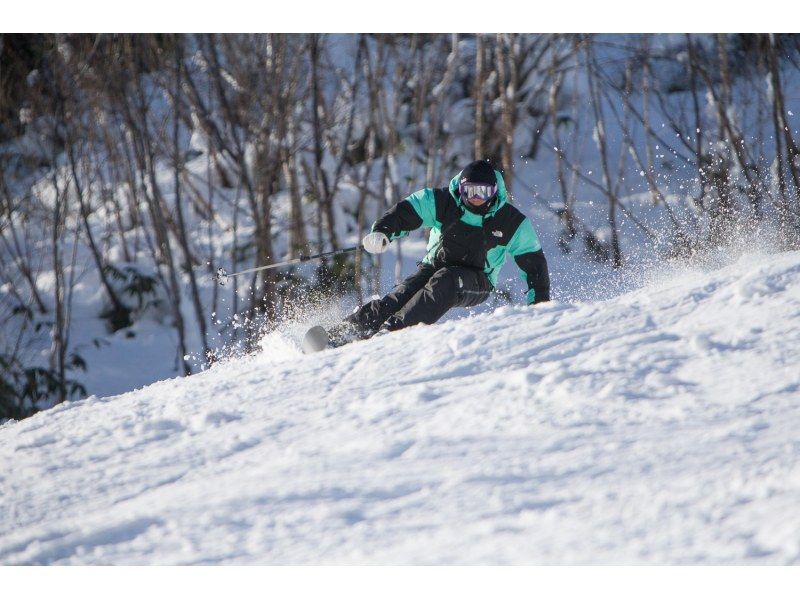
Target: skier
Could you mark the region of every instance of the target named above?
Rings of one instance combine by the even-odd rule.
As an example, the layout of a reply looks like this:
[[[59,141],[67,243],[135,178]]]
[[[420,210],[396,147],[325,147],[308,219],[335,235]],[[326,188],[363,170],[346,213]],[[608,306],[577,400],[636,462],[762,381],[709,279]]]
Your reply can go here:
[[[453,307],[472,307],[486,300],[496,285],[498,276],[508,254],[513,257],[528,287],[527,298],[529,305],[550,300],[548,267],[538,237],[529,219],[508,202],[503,176],[486,161],[474,161],[469,164],[444,188],[419,190],[397,204],[376,221],[362,243],[365,250],[373,254],[385,252],[391,242],[422,226],[431,228],[427,251],[417,270],[382,298],[367,303],[329,331],[330,343],[335,346],[357,338],[367,338],[377,333],[392,331],[422,323],[433,324]]]

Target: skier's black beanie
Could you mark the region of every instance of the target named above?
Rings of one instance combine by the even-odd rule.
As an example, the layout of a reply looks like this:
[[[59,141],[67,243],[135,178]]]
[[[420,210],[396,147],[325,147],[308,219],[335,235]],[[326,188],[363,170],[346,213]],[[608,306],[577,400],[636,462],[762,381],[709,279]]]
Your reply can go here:
[[[469,182],[488,184],[493,185],[497,183],[496,175],[493,168],[489,162],[484,160],[470,162],[462,171],[461,176],[461,181],[465,180]]]

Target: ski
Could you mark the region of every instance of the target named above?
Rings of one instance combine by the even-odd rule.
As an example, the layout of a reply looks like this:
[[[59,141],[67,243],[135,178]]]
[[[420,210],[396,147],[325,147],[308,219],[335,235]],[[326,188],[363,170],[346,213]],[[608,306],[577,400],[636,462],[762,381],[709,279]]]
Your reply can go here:
[[[327,331],[322,326],[316,325],[309,329],[305,334],[302,343],[302,348],[304,353],[313,353],[321,351],[328,347],[329,343],[329,337]]]
[[[320,325],[316,325],[310,328],[305,334],[302,343],[302,349],[304,353],[313,353],[321,351],[327,348],[336,348],[353,342],[370,338],[373,334],[359,334],[352,324],[342,322],[327,329]]]

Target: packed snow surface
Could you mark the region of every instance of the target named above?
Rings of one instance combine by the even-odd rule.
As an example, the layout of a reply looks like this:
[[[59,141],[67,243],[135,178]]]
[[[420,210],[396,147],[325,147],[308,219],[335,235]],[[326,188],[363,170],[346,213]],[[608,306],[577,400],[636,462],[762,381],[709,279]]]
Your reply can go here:
[[[187,379],[172,379],[117,396],[72,402],[0,428],[0,558],[2,564],[387,563],[800,563],[800,253],[750,256],[719,270],[674,272],[624,295],[601,302],[501,308],[497,311],[412,329],[314,355],[301,355],[295,339],[275,334],[265,339],[263,353],[220,365]]]

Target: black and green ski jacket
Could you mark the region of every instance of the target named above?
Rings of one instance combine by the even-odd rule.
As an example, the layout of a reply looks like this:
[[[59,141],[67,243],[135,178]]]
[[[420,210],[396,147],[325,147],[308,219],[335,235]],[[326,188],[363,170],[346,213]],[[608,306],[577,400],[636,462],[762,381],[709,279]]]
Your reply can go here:
[[[431,229],[425,257],[422,261],[437,268],[454,265],[482,268],[493,287],[496,287],[499,273],[509,254],[513,257],[528,288],[527,299],[530,304],[549,300],[550,286],[548,269],[538,236],[530,220],[508,201],[504,180],[500,172],[496,171],[498,192],[497,198],[486,214],[481,215],[468,210],[459,197],[458,186],[461,173],[454,177],[447,188],[419,190],[397,204],[375,222],[371,230],[385,233],[393,241],[422,226]]]

